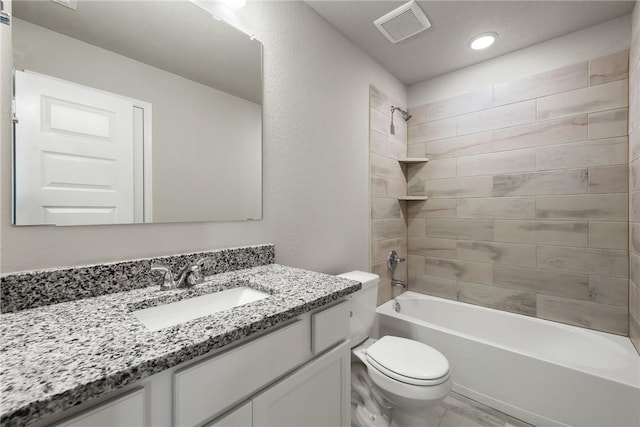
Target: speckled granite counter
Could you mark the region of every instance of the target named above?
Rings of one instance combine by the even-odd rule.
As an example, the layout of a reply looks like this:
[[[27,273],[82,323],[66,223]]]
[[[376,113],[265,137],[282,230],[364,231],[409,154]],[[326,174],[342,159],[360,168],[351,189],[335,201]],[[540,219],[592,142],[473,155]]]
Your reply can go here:
[[[155,286],[62,303],[0,315],[0,331],[2,338],[0,345],[1,426],[24,425],[104,394],[239,340],[361,289],[357,282],[319,273],[272,264],[210,276],[210,281],[193,288],[161,291]],[[272,294],[269,298],[151,333],[131,314],[132,310],[182,299],[230,287],[246,284]]]

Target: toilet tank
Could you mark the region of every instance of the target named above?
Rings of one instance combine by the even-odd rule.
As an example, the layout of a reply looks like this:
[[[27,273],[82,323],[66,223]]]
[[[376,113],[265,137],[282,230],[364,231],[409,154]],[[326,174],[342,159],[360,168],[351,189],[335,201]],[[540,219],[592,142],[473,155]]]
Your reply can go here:
[[[356,346],[368,338],[373,328],[375,321],[379,276],[375,274],[361,271],[351,271],[337,276],[358,281],[362,283],[362,289],[350,295],[349,300],[351,305],[350,334],[351,345]]]

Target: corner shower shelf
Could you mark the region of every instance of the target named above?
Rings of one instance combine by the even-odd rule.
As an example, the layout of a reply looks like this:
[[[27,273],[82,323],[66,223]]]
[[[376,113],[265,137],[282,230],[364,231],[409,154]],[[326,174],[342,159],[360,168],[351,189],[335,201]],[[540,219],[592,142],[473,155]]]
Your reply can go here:
[[[421,163],[425,163],[429,161],[429,158],[400,158],[399,157],[398,162],[408,164]]]
[[[403,197],[398,197],[398,200],[403,201],[424,201],[428,199],[428,197],[426,196],[401,196]]]

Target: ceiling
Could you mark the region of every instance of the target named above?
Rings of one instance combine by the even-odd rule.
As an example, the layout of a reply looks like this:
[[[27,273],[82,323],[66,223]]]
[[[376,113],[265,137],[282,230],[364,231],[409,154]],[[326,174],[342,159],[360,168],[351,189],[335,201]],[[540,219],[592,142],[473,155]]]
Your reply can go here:
[[[417,1],[432,24],[430,28],[397,44],[392,44],[373,26],[373,21],[403,4],[406,0],[393,1],[379,0],[306,0],[306,2],[347,38],[369,54],[407,86],[477,63],[565,34],[595,25],[631,13],[634,1],[457,1]],[[493,46],[483,51],[473,51],[466,46],[472,36],[488,31],[498,32],[499,38]]]

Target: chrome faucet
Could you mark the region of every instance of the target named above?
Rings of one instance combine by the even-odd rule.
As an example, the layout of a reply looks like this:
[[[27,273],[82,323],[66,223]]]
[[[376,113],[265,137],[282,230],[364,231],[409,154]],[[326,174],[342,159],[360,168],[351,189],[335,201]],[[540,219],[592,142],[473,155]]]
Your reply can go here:
[[[398,264],[402,262],[406,261],[406,258],[400,257],[396,251],[392,250],[389,254],[388,261],[388,268],[391,274],[391,286],[398,286],[404,288],[402,289],[407,289],[407,282],[394,278],[395,269]]]
[[[179,273],[177,280],[174,276],[169,267],[160,264],[151,266],[151,271],[159,271],[163,272],[163,278],[159,288],[162,290],[168,290],[177,288],[188,287],[203,283],[204,279],[201,269],[201,264],[210,259],[206,257],[188,265]]]

